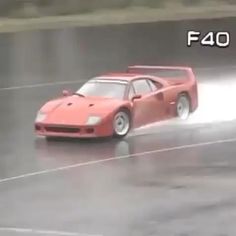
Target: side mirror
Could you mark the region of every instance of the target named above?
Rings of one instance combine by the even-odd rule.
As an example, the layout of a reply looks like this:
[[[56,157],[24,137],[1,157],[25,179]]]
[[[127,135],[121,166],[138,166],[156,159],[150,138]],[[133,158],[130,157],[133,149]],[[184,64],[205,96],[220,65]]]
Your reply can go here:
[[[142,95],[138,94],[140,95],[136,95],[132,97],[132,103],[134,101],[142,98]]]
[[[71,93],[67,90],[63,90],[62,93],[64,97],[71,95],[69,94]]]

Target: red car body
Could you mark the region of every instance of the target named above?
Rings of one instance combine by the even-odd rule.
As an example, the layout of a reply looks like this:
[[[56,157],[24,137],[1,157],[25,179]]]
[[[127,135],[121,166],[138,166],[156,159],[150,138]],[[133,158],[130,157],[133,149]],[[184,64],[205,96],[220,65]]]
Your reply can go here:
[[[121,98],[107,97],[102,95],[98,96],[87,96],[83,97],[78,94],[67,95],[48,102],[40,109],[35,122],[35,130],[37,135],[51,137],[74,137],[83,138],[112,136],[114,132],[113,125],[113,119],[115,114],[121,109],[126,109],[130,115],[132,122],[132,128],[136,128],[151,123],[171,118],[176,116],[176,103],[177,99],[180,94],[186,94],[191,104],[191,112],[195,111],[198,106],[198,98],[197,83],[195,77],[191,68],[185,67],[171,67],[149,66],[130,66],[125,73],[113,73],[100,76],[93,79],[97,83],[108,82],[112,87],[115,83],[124,85],[124,93]],[[134,85],[140,82],[144,83],[144,80],[150,87],[150,91],[140,94],[134,89]],[[90,118],[93,120],[99,119],[99,122],[93,124],[87,123]],[[118,92],[111,89],[110,94]],[[131,89],[133,94],[131,95]]]

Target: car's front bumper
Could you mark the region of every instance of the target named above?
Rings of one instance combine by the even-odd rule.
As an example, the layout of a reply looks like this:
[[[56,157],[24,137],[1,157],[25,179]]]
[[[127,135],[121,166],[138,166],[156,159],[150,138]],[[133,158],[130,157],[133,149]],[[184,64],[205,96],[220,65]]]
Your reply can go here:
[[[105,137],[112,136],[113,134],[113,129],[111,124],[102,124],[94,126],[79,126],[63,125],[53,124],[35,123],[35,130],[36,134],[40,136],[51,137],[58,137],[79,138],[86,138]]]

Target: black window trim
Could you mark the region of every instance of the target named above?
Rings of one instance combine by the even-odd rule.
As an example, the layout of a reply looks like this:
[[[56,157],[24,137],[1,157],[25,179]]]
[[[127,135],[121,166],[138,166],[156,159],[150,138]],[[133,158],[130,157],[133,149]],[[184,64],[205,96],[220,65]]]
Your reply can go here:
[[[135,96],[137,94],[133,85],[133,82],[135,81],[132,81],[129,86],[127,96],[128,100],[129,98],[130,100],[129,95],[132,88]]]
[[[150,83],[152,82],[156,87],[158,91],[159,89],[162,89],[165,86],[160,82],[159,81],[154,81],[154,80],[152,80],[151,78],[146,79],[148,80],[148,83],[151,86]],[[158,85],[160,85],[158,86]],[[159,86],[161,86],[159,87]],[[156,85],[157,84],[157,85]]]

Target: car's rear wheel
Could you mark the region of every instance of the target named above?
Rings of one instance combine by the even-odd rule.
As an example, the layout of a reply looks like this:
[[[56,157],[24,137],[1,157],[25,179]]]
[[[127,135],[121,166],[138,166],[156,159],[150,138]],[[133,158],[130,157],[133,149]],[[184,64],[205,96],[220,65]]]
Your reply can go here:
[[[189,117],[191,108],[190,107],[190,101],[189,97],[185,94],[180,94],[178,97],[176,105],[176,111],[177,115],[180,119],[185,120]]]
[[[131,121],[129,113],[125,110],[123,109],[119,111],[115,114],[115,115],[113,119],[113,123],[114,137],[119,138],[125,137],[128,133],[130,129],[131,125]]]

